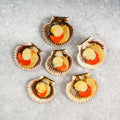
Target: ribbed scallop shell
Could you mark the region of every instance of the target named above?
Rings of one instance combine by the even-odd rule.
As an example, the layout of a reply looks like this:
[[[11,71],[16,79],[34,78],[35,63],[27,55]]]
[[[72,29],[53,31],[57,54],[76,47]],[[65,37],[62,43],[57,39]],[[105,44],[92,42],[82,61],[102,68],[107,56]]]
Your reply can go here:
[[[14,51],[14,56],[13,54],[14,60],[17,66],[23,70],[27,71],[31,71],[37,69],[40,65],[42,61],[42,59],[40,55],[39,54],[39,58],[40,58],[38,63],[32,68],[31,69],[23,67],[23,65],[22,67],[18,61],[17,57],[19,50],[23,48],[24,46],[28,46],[24,44],[22,45],[17,46],[15,50]],[[28,45],[32,45],[32,43],[28,43]],[[41,52],[42,52],[42,51],[41,50]]]
[[[68,18],[69,17],[52,17],[50,22],[43,27],[43,36],[46,42],[49,44],[53,46],[57,46],[57,47],[67,44],[71,39],[73,35],[73,28],[68,22],[67,24]],[[48,35],[49,29],[49,27],[55,19],[60,19],[64,20],[67,26],[69,27],[70,31],[70,36],[68,40],[66,40],[68,41],[62,44],[59,44],[54,42],[51,40],[50,39]]]
[[[83,68],[90,69],[95,69],[95,68],[100,66],[105,60],[107,52],[106,54],[106,47],[104,43],[100,40],[94,40],[90,37],[88,38],[83,42],[79,45],[78,46],[79,52],[77,56],[77,60],[81,67],[82,66]],[[91,42],[92,41],[97,42],[101,44],[103,47],[102,48],[104,53],[104,57],[103,61],[95,65],[90,65],[86,63],[83,59],[81,52],[82,48],[84,48],[84,49],[88,46],[90,46],[89,42]]]
[[[39,79],[35,79],[29,82],[27,86],[27,91],[28,95],[32,100],[32,101],[36,102],[40,104],[49,103],[55,96],[55,90],[53,86],[52,85],[53,89],[53,92],[51,96],[47,98],[45,98],[43,99],[36,96],[34,94],[31,87],[32,85],[33,84],[37,81],[41,79],[42,78]],[[43,79],[44,76],[42,76]]]
[[[97,86],[98,88],[96,81],[94,79],[90,79],[94,81],[92,81],[94,85],[90,88],[92,88],[92,95],[86,98],[76,96],[72,91],[71,89],[73,84],[73,81],[68,83],[66,87],[66,93],[69,99],[76,103],[81,103],[82,104],[88,102],[93,99],[97,91]]]
[[[69,68],[67,70],[63,71],[58,71],[54,68],[53,67],[51,63],[51,61],[55,52],[56,51],[52,51],[51,55],[46,61],[45,66],[49,73],[50,73],[56,76],[62,76],[70,72],[71,68],[72,68],[73,62],[72,57],[68,56],[69,60]],[[66,50],[64,50],[64,55],[66,52]],[[58,49],[58,51],[59,51],[59,50]]]

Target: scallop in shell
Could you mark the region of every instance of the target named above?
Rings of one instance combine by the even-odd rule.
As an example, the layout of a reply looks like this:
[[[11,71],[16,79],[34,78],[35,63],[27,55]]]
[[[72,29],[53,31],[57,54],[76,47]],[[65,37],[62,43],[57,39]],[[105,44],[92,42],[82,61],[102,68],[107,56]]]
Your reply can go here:
[[[66,54],[66,50],[64,49],[60,49],[62,50],[54,50],[51,52],[51,56],[46,60],[45,66],[48,71],[52,74],[56,76],[61,76],[66,74],[71,70],[73,63],[73,62],[72,58],[68,55]]]
[[[32,100],[32,101],[43,104],[43,103],[47,103],[49,102],[54,98],[55,94],[55,90],[53,86],[55,83],[54,81],[44,76],[42,76],[38,79],[35,79],[29,82],[27,86],[27,92],[29,96]]]
[[[40,55],[42,52],[39,48],[32,43],[31,42],[29,43],[25,45],[25,44],[17,46],[14,52],[14,60],[17,66],[22,69],[26,71],[31,71],[38,68],[40,65],[42,60]]]
[[[73,35],[73,27],[66,21],[68,21],[68,17],[52,17],[51,21],[49,22],[51,23],[46,24],[43,29],[43,35],[46,41],[50,44],[54,46],[60,46],[65,44],[69,42],[71,39]]]
[[[84,74],[78,75],[74,75],[72,78],[72,81],[71,82],[67,84],[66,89],[66,93],[69,99],[70,99],[76,103],[82,103],[80,104],[84,103],[89,102],[95,95],[97,91],[97,84],[95,80],[96,79],[90,78],[88,73]],[[86,87],[87,84],[87,89]]]
[[[77,56],[77,60],[80,65],[84,68],[89,69],[94,69],[99,66],[103,63],[106,57],[106,48],[104,44],[101,40],[93,40],[92,37],[88,37],[86,40],[79,45],[78,46],[79,52]]]

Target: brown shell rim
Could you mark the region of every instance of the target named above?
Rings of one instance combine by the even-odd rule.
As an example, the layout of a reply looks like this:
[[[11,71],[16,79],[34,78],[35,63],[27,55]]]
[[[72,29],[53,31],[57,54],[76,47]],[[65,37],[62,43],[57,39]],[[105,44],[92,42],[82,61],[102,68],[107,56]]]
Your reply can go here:
[[[34,94],[31,88],[31,85],[38,80],[40,79],[33,79],[35,80],[30,81],[27,86],[27,92],[30,99],[31,97],[31,100],[40,104],[49,103],[55,96],[55,90],[53,86],[52,85],[53,89],[53,93],[49,98],[43,99],[39,98],[36,96]]]
[[[43,30],[43,36],[46,42],[51,45],[54,46],[55,46],[59,47],[64,45],[71,41],[74,31],[72,26],[68,23],[67,23],[71,30],[70,38],[67,40],[68,41],[62,44],[58,44],[51,41],[46,34],[46,30],[48,26],[49,25],[50,25],[52,21],[50,21],[50,22],[44,25]]]
[[[17,59],[18,49],[22,48],[23,47],[27,45],[22,44],[24,45],[20,45],[15,48],[13,57],[16,65],[20,68],[25,71],[31,71],[36,69],[41,65],[42,59],[40,55],[39,54],[40,59],[38,64],[32,68],[31,69],[27,68],[21,66]]]

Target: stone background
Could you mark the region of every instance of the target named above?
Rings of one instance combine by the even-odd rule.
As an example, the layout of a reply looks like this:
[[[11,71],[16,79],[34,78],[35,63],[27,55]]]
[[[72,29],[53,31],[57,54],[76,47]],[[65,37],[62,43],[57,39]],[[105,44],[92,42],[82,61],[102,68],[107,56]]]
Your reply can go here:
[[[71,120],[75,119],[84,120],[120,120],[120,80],[119,76],[120,66],[120,25],[120,0],[55,0],[0,0],[0,66],[0,120],[57,120]],[[44,40],[42,35],[42,31],[43,25],[50,21],[52,16],[69,16],[69,23],[73,26],[74,30],[74,35],[70,43],[60,48],[63,49],[67,49],[67,53],[73,57],[74,63],[73,68],[70,73],[65,76],[61,77],[55,77],[47,72],[44,65],[47,58],[52,50],[59,48],[48,45]],[[100,67],[93,70],[88,70],[81,68],[78,64],[76,60],[77,52],[78,54],[77,44],[79,44],[90,35],[97,39],[104,41],[107,47],[107,57],[105,62]],[[89,71],[91,76],[97,80],[99,86],[98,91],[95,97],[91,102],[84,104],[76,104],[69,100],[66,95],[65,90],[66,84],[71,81],[72,75],[77,74],[84,73]],[[16,46],[20,44],[28,43],[30,41],[37,45],[44,52],[42,56],[43,61],[41,66],[37,69],[30,72],[26,72],[18,68],[15,64],[13,60],[13,52]],[[47,104],[39,104],[32,102],[27,95],[26,90],[27,84],[30,80],[41,77],[39,76],[44,75],[56,81],[56,85],[54,86],[56,90],[56,95],[55,99],[51,102]]]

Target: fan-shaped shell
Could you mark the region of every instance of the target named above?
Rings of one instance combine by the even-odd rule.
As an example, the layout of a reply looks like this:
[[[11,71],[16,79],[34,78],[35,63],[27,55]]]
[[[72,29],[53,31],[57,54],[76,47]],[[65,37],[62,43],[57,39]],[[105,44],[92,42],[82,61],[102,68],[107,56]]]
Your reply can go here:
[[[66,21],[68,21],[68,17],[52,17],[51,21],[49,22],[51,23],[46,24],[43,28],[43,36],[47,43],[51,44],[49,45],[57,46],[58,47],[68,43],[71,39],[73,35],[73,27]],[[58,25],[62,26],[66,25],[69,29],[69,36],[67,40],[64,38],[65,40],[65,42],[61,43],[56,43],[51,40],[50,37],[51,32],[50,31],[51,26],[53,26],[54,25]],[[65,36],[67,33],[66,34],[64,29]]]
[[[53,50],[50,57],[46,60],[45,66],[48,71],[49,72],[54,75],[57,76],[61,76],[67,74],[69,71],[70,73],[71,67],[72,69],[73,61],[71,56],[70,58],[70,56],[66,54],[66,50]],[[67,70],[63,71],[57,71],[52,65],[52,60],[54,56],[57,51],[62,51],[63,55],[67,55],[69,62],[69,66]]]
[[[72,81],[67,84],[66,89],[66,93],[69,99],[75,102],[76,103],[82,103],[80,104],[88,102],[93,99],[97,91],[97,84],[95,80],[96,79],[91,78],[90,79],[88,74],[84,74],[84,75],[75,75],[73,76]],[[87,85],[88,84],[92,89],[92,94],[88,97],[86,98],[80,97],[77,95],[76,94],[76,93],[73,89],[72,87],[75,79],[77,79],[75,78],[79,76],[80,78],[84,76],[85,75],[86,76],[87,76],[87,78],[85,76],[85,79],[87,79]]]
[[[29,43],[26,45],[24,44],[17,46],[15,50],[14,51],[14,57],[13,55],[14,59],[14,60],[17,66],[23,70],[27,71],[31,71],[37,69],[40,65],[42,61],[42,59],[40,55],[42,52],[39,48],[37,48],[34,44],[30,42],[31,43]],[[24,47],[26,47],[27,46],[34,46],[36,48],[39,58],[39,60],[37,64],[32,68],[31,69],[27,68],[26,68],[22,66],[21,65],[18,61],[17,56],[20,50]]]
[[[97,39],[94,40],[90,37],[88,38],[83,42],[79,45],[78,46],[79,52],[77,56],[77,60],[81,67],[82,66],[83,68],[90,69],[94,69],[99,66],[103,63],[106,57],[106,47],[104,43],[100,40],[95,40]],[[86,63],[82,55],[82,51],[86,48],[90,46],[92,42],[95,43],[96,43],[101,46],[102,50],[103,50],[101,54],[104,54],[101,62],[95,65],[91,65]]]
[[[55,90],[53,86],[53,85],[55,82],[46,77],[45,76],[41,76],[39,79],[35,79],[29,82],[27,86],[27,91],[28,95],[32,100],[32,101],[43,104],[44,103],[48,103],[49,102],[54,98],[55,94]],[[46,79],[47,78],[49,81],[52,87],[52,94],[50,96],[43,99],[35,95],[32,88],[32,85],[36,83],[35,82],[39,81],[45,78]]]

